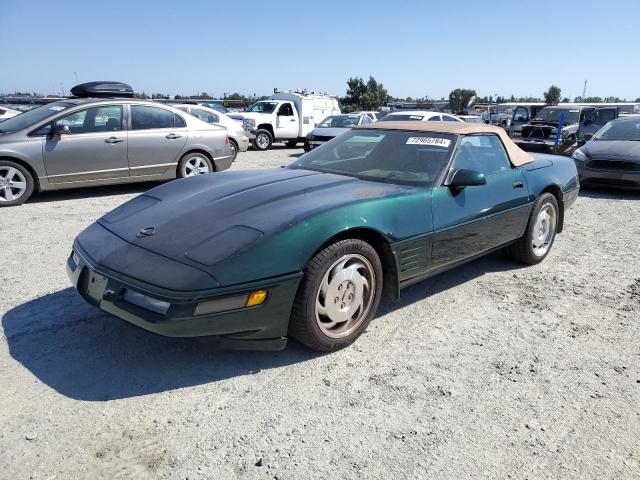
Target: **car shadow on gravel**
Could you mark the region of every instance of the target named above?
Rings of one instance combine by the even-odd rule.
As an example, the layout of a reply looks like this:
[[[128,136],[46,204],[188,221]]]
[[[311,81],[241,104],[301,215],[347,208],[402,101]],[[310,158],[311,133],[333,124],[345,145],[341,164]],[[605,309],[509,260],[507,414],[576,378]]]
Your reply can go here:
[[[615,189],[602,187],[581,186],[579,195],[582,197],[586,197],[596,199],[630,200],[640,200],[640,191]]]
[[[27,203],[41,203],[90,198],[119,195],[143,193],[165,182],[139,182],[141,183],[126,184],[107,186],[100,186],[50,191],[36,193]]]
[[[469,281],[492,272],[515,271],[526,268],[529,266],[507,259],[501,252],[495,252],[434,276],[402,290],[401,297],[398,301],[386,301],[380,304],[377,316],[385,315],[418,301],[439,293],[456,287]]]
[[[199,339],[166,338],[142,330],[86,304],[73,288],[68,288],[35,299],[15,307],[2,316],[2,325],[11,356],[44,383],[61,394],[74,399],[88,401],[103,401],[133,397],[213,382],[306,361],[320,355],[293,342],[282,352],[239,352],[225,351]]]

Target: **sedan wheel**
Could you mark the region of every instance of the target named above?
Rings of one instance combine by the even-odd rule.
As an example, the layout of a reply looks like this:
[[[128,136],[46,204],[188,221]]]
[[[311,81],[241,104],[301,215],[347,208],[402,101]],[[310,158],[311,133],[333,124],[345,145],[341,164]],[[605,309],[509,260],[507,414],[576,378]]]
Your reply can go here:
[[[200,153],[195,152],[195,153],[186,154],[179,162],[178,173],[181,178],[201,175],[213,172],[213,167],[211,161],[207,157]]]
[[[380,259],[376,251],[370,244],[358,239],[345,239],[330,245],[314,256],[305,267],[304,274],[296,295],[289,327],[289,334],[312,349],[320,351],[333,351],[344,347],[356,340],[365,329],[375,314],[380,300],[383,286],[383,273]]]
[[[24,203],[31,195],[33,191],[34,185],[33,179],[30,173],[23,167],[11,161],[0,161],[0,207],[18,205]]]

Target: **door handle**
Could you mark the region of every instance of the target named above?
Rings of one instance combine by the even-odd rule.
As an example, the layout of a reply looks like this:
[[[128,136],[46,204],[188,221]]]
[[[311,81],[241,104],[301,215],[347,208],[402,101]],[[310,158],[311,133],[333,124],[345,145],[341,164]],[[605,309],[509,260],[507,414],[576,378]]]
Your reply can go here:
[[[523,188],[524,186],[523,182],[521,181],[514,181],[512,185],[514,189],[517,188]]]
[[[104,141],[107,143],[114,144],[116,143],[119,143],[124,141],[124,139],[115,137],[110,137]]]
[[[294,119],[290,119],[290,122],[294,122],[297,120]]]
[[[165,138],[170,139],[176,139],[181,137],[182,136],[174,133],[167,134]]]

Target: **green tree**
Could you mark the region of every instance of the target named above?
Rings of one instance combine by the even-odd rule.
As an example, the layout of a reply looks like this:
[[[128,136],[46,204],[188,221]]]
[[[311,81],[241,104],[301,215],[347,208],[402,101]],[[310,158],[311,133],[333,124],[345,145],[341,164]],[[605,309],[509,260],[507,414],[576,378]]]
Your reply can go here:
[[[561,96],[561,89],[555,85],[551,85],[548,90],[544,93],[545,103],[548,105],[556,105],[560,102]]]
[[[364,110],[375,110],[383,106],[388,99],[389,96],[387,91],[382,84],[377,82],[374,77],[370,76],[366,86],[366,90],[363,95],[362,108]]]
[[[377,82],[373,76],[370,76],[366,84],[363,79],[359,77],[349,78],[347,81],[347,95],[341,99],[341,106],[345,111],[364,110],[374,110],[383,106],[385,102],[389,101],[390,97],[387,90],[384,87],[382,83]]]
[[[464,111],[468,103],[472,97],[476,96],[476,91],[471,89],[464,89],[458,88],[450,92],[449,96],[449,100],[451,109],[453,113],[459,113]]]
[[[246,97],[236,92],[234,92],[234,93],[228,96],[227,99],[232,100],[246,100]]]
[[[363,96],[367,89],[364,79],[357,77],[347,79],[347,94],[344,100],[344,104],[353,106],[353,109],[361,108]]]

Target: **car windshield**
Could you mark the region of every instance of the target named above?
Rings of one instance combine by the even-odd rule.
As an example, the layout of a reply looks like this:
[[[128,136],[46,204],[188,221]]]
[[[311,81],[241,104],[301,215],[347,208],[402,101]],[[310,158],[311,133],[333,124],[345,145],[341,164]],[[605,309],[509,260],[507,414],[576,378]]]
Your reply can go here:
[[[359,116],[341,115],[336,116],[331,116],[322,121],[318,126],[322,128],[348,127],[357,126],[359,122]]]
[[[639,118],[619,120],[610,122],[598,131],[593,137],[594,140],[601,141],[640,141],[640,116]]]
[[[377,121],[421,121],[424,117],[423,115],[413,114],[389,114]]]
[[[367,180],[405,184],[414,184],[434,186],[447,164],[455,143],[455,135],[420,132],[374,130],[368,131],[355,129],[348,132],[302,156],[288,167],[349,176]]]
[[[276,108],[278,104],[277,102],[257,102],[252,105],[246,110],[247,112],[268,113],[273,113]]]
[[[564,109],[549,107],[544,107],[537,113],[535,119],[538,120],[542,120],[546,122],[550,122],[555,123],[559,122],[560,115],[564,112],[564,125],[570,124],[577,123],[579,119],[579,109]]]
[[[202,103],[201,105],[205,106],[220,112],[223,113],[229,113],[229,110],[220,104],[215,102],[210,102],[212,103]]]
[[[3,121],[0,127],[0,133],[6,133],[15,132],[29,127],[54,114],[74,106],[74,104],[65,102],[55,102],[31,110]]]

